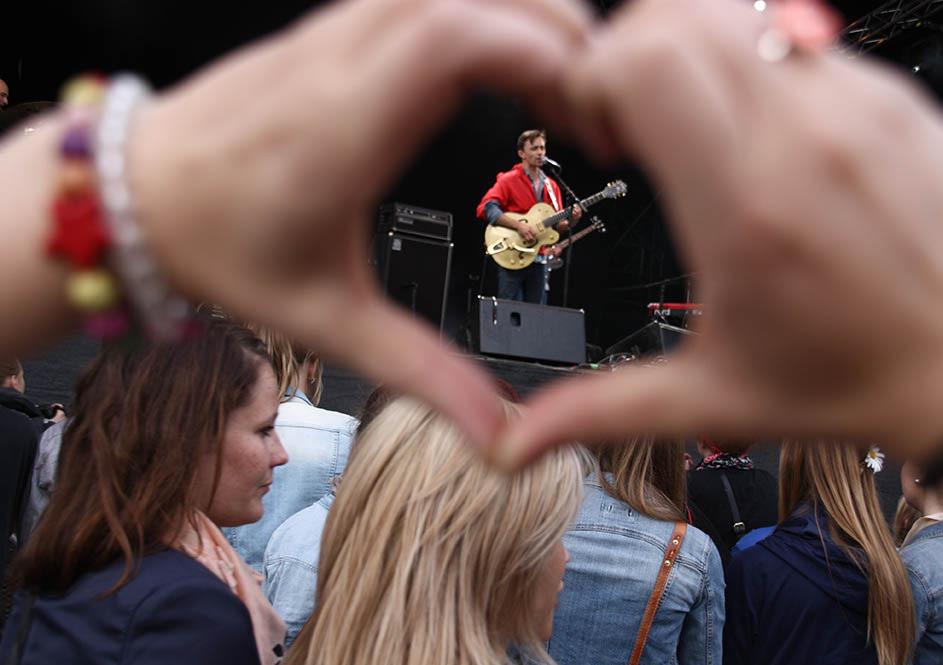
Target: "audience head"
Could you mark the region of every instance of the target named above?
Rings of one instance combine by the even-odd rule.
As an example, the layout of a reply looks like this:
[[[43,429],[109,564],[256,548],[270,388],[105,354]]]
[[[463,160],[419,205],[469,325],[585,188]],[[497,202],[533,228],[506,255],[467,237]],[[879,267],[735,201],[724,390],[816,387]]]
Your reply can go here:
[[[13,358],[9,359],[0,359],[0,387],[11,388],[20,393],[25,393],[26,387],[25,375],[23,367],[18,359]]]
[[[914,614],[908,578],[879,505],[873,472],[864,463],[867,448],[849,443],[829,441],[799,442],[790,441],[783,444],[780,459],[780,518],[784,521],[804,502],[817,513],[827,515],[831,538],[864,570],[869,582],[868,615],[869,638],[874,643],[881,665],[903,665],[909,657],[915,631]]]
[[[249,326],[263,342],[272,362],[279,392],[283,400],[295,389],[300,389],[316,407],[321,400],[323,389],[323,366],[320,360],[314,353],[305,351],[297,347],[284,334],[254,324]]]
[[[223,527],[256,521],[262,515],[262,499],[275,467],[287,459],[273,428],[278,402],[275,378],[263,346],[249,331],[222,320],[210,321],[200,336],[182,343],[149,345],[133,351],[116,348],[104,350],[77,383],[74,419],[64,434],[55,494],[21,557],[22,582],[26,587],[49,592],[66,590],[80,574],[123,558],[127,566],[118,587],[128,579],[135,558],[171,543],[198,510]]]
[[[935,486],[926,484],[922,479],[924,471],[920,466],[912,462],[907,462],[902,466],[900,475],[903,497],[909,505],[918,512],[920,516],[943,511],[943,480]]]
[[[4,110],[9,103],[9,87],[6,82],[2,79],[0,79],[0,111]]]
[[[727,454],[737,457],[746,455],[754,443],[752,441],[738,440],[718,440],[706,437],[701,437],[697,442],[697,446],[702,457],[707,457],[718,454]]]
[[[316,611],[297,639],[288,658],[288,664],[445,663],[452,665],[504,663],[509,643],[544,656],[543,642],[547,640],[567,558],[561,537],[580,505],[582,470],[575,449],[562,448],[515,475],[507,475],[485,464],[448,420],[412,398],[398,398],[381,411],[362,432],[331,510],[321,546]]]
[[[595,455],[599,465],[599,478],[602,486],[608,494],[628,504],[634,509],[650,517],[668,521],[687,520],[686,513],[687,493],[684,443],[679,439],[660,439],[644,436],[635,436],[622,443],[595,448]]]

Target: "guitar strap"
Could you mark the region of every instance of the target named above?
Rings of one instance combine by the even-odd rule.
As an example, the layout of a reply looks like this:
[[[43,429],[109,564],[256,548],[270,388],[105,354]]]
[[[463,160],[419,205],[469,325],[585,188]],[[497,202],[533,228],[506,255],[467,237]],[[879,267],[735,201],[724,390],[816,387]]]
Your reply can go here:
[[[550,198],[553,206],[556,211],[560,211],[561,209],[560,205],[559,205],[557,196],[554,190],[553,181],[549,177],[545,177],[545,185],[548,195]]]

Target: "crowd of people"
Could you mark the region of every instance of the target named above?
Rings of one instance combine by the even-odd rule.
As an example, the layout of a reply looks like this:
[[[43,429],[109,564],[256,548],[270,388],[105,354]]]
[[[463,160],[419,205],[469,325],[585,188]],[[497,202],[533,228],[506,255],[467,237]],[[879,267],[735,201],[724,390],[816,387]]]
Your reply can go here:
[[[637,0],[599,26],[580,3],[567,0],[350,0],[330,6],[145,103],[138,85],[72,87],[71,100],[101,105],[99,116],[57,112],[1,145],[0,339],[3,454],[3,581],[12,592],[0,646],[3,663],[398,664],[621,663],[925,664],[943,662],[943,466],[940,455],[943,323],[943,269],[938,228],[943,125],[938,108],[909,82],[868,62],[852,62],[809,45],[831,19],[811,0],[765,14],[734,1]],[[367,212],[404,163],[472,89],[482,86],[529,97],[546,117],[603,159],[633,154],[661,188],[677,244],[710,308],[699,333],[665,363],[566,381],[522,405],[468,360],[381,298],[364,262]],[[21,358],[85,323],[106,332],[122,321],[94,316],[115,302],[109,267],[142,318],[169,311],[164,289],[220,308],[192,319],[174,338],[108,343],[78,382],[68,417],[27,400]],[[321,357],[344,362],[380,385],[358,420],[317,408]],[[904,502],[895,539],[877,504],[874,476],[883,460],[873,442],[903,461]],[[766,435],[782,441],[778,481],[752,467],[747,443]],[[77,239],[68,224],[95,221],[100,183],[102,209],[121,224],[113,239],[93,226]],[[246,90],[266,87],[267,97],[234,121],[230,111]],[[686,472],[683,434],[701,434],[701,460]],[[83,120],[101,116],[95,136]]]
[[[943,660],[943,576],[939,571],[943,526],[943,482],[928,487],[913,463],[902,467],[903,499],[915,511],[899,551],[876,498],[874,449],[839,441],[782,442],[779,480],[754,467],[745,442],[700,440],[701,461],[688,470],[682,438],[636,436],[589,449],[571,443],[511,475],[484,462],[454,423],[426,404],[382,386],[367,398],[358,419],[314,406],[322,392],[320,358],[261,326],[241,326],[218,313],[201,319],[202,332],[191,341],[104,348],[77,383],[73,414],[56,424],[28,407],[21,364],[4,364],[4,390],[19,397],[0,406],[4,421],[30,428],[21,454],[35,463],[4,498],[16,556],[5,577],[14,590],[0,650],[7,662],[168,663],[508,663],[576,665],[586,663],[935,663]],[[39,484],[31,475],[52,478],[28,529],[21,518]],[[520,414],[515,393],[505,385],[503,407],[509,419]]]

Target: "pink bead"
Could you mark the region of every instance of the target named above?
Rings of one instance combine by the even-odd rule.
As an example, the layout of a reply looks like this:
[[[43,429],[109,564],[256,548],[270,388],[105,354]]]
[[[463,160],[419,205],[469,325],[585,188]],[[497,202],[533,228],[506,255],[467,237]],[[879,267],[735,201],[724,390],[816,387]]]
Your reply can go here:
[[[131,320],[129,315],[124,309],[116,309],[87,316],[84,323],[84,330],[90,335],[104,341],[112,341],[121,337],[127,333],[130,328]]]

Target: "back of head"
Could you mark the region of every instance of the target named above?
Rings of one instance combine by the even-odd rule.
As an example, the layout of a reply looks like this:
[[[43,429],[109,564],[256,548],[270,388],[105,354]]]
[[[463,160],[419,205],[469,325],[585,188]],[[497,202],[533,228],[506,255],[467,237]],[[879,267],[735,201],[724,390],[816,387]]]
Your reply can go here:
[[[314,405],[319,405],[323,391],[323,366],[319,358],[312,353],[303,350],[294,345],[288,337],[281,333],[251,323],[248,327],[262,340],[270,357],[281,397],[287,395],[291,388],[305,387],[305,393]],[[308,378],[302,374],[308,364],[313,364],[311,381],[305,386],[298,385]]]
[[[180,343],[147,345],[137,349],[113,348],[103,350],[77,383],[74,416],[62,439],[55,493],[21,555],[18,572],[23,586],[43,592],[63,592],[82,574],[123,558],[127,566],[119,585],[125,582],[135,559],[161,548],[178,533],[197,506],[195,475],[201,458],[219,452],[228,415],[246,402],[267,357],[260,342],[249,331],[216,319],[197,338]],[[218,464],[213,490],[220,477]]]
[[[637,436],[620,443],[614,443],[596,449],[595,453],[599,466],[599,478],[603,489],[613,497],[626,503],[639,512],[653,518],[668,521],[687,520],[685,513],[686,499],[686,478],[684,464],[684,447],[681,440],[659,439],[648,436]]]
[[[907,574],[897,553],[887,524],[880,509],[873,474],[863,463],[866,451],[850,443],[829,441],[783,443],[780,459],[780,518],[785,521],[802,502],[808,502],[813,510],[827,514],[832,537],[863,570],[869,581],[868,608],[868,624],[869,638],[875,645],[880,665],[902,665],[908,661],[915,631],[913,603]]]
[[[582,475],[578,456],[571,447],[558,450],[517,474],[508,475],[487,466],[450,422],[425,405],[410,398],[399,398],[387,406],[362,433],[330,513],[321,546],[316,611],[289,653],[288,664],[364,665],[368,663],[478,665],[503,663],[509,641],[543,653],[532,610],[541,570],[579,507]]]

